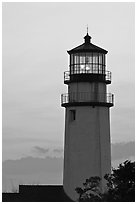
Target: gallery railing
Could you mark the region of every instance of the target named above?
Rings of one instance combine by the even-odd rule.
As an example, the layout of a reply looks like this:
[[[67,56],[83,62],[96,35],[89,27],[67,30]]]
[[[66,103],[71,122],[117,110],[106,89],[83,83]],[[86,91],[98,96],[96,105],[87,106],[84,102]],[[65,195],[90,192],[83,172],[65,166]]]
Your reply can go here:
[[[114,98],[113,94],[109,93],[103,94],[105,93],[98,93],[92,92],[94,93],[84,92],[77,92],[79,93],[73,92],[75,93],[66,93],[61,95],[61,102],[62,106],[64,104],[74,103],[72,104],[79,103],[90,103],[101,104],[101,103],[107,106],[108,103],[111,106],[113,106],[114,102]]]
[[[111,72],[109,71],[104,71],[101,69],[76,69],[70,72],[71,71],[65,71],[64,74],[64,82],[69,82],[73,76],[80,75],[78,76],[83,76],[84,74],[87,75],[91,75],[92,73],[92,76],[96,75],[96,76],[98,75],[103,77],[101,78],[105,80],[103,81],[107,81],[111,82]]]

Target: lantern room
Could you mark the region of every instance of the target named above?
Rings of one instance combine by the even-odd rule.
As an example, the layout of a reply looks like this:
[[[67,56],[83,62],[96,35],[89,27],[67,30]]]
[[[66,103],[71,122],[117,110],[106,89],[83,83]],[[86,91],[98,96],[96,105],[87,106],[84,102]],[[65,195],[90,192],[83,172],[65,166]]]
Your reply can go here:
[[[84,73],[92,73],[105,74],[105,54],[107,54],[107,51],[91,43],[91,37],[87,34],[84,38],[85,42],[81,45],[67,52],[70,54],[70,72],[71,74]]]

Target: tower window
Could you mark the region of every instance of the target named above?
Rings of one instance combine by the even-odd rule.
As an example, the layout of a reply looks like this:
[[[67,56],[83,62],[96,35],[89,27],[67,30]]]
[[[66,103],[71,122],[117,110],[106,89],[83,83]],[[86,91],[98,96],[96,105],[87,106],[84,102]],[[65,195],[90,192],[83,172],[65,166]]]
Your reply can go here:
[[[70,121],[72,121],[76,120],[76,110],[70,110]]]

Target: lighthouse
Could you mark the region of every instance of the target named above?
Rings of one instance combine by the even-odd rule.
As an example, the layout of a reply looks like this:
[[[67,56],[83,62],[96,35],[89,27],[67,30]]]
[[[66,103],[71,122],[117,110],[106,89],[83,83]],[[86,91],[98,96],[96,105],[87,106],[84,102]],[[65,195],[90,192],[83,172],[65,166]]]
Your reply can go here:
[[[92,176],[99,176],[101,179],[101,186],[102,192],[105,188],[105,184],[104,175],[111,172],[111,165],[110,120],[110,114],[109,109],[113,106],[114,102],[113,94],[107,92],[107,85],[111,84],[111,72],[106,70],[106,54],[109,52],[95,45],[91,42],[91,38],[87,32],[86,36],[84,38],[84,43],[80,45],[75,48],[68,51],[70,63],[69,66],[69,71],[64,71],[64,82],[68,87],[68,93],[62,94],[61,97],[61,106],[65,108],[65,125],[64,160],[64,165],[63,186],[66,193],[71,199],[75,201],[78,197],[74,188],[82,186],[83,182],[87,179]]]

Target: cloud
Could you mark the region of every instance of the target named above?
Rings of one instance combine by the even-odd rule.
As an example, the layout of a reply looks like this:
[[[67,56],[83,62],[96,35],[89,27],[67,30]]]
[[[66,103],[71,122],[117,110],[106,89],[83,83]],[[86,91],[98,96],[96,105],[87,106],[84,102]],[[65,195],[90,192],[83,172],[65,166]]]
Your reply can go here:
[[[36,151],[38,152],[36,153],[45,154],[49,152],[49,148],[45,148],[37,146],[35,146],[32,148]]]
[[[53,149],[53,152],[56,153],[63,153],[63,149],[59,148],[57,149]]]
[[[49,157],[41,158],[28,156],[20,159],[14,160],[7,160],[2,163],[3,164],[2,169],[3,167],[3,175],[7,174],[18,175],[22,174],[25,175],[44,173],[45,175],[51,173],[62,173],[63,169],[63,158]]]

